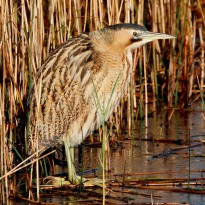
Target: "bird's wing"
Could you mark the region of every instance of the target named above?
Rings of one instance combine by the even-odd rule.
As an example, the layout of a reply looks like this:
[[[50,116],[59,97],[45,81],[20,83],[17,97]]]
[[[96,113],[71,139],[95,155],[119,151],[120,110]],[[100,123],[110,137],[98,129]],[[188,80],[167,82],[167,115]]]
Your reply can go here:
[[[72,123],[77,120],[80,114],[83,117],[84,110],[86,109],[86,102],[84,102],[84,90],[90,78],[89,70],[93,67],[93,61],[92,57],[93,49],[88,34],[81,34],[80,36],[69,40],[54,50],[45,62],[38,73],[34,82],[33,91],[31,95],[30,110],[30,131],[32,136],[37,128],[39,132],[39,138],[41,139],[42,143],[47,141],[50,143],[61,135],[69,129]]]

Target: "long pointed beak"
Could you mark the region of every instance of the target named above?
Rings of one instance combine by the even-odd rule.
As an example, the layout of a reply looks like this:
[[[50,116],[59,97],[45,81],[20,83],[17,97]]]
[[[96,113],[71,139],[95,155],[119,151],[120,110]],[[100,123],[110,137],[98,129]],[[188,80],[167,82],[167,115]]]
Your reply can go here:
[[[171,39],[176,38],[175,36],[163,33],[159,33],[146,31],[144,32],[139,34],[136,38],[136,39],[148,41],[151,41],[159,39]]]

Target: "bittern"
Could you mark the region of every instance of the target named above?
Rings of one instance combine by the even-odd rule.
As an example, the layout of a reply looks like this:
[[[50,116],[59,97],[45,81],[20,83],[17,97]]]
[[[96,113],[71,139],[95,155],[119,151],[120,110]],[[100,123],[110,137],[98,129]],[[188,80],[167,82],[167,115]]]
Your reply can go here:
[[[149,32],[143,26],[127,23],[125,24],[118,24],[106,27],[100,30],[91,32],[87,34],[83,33],[76,37],[70,39],[55,49],[49,56],[40,69],[34,80],[33,90],[31,94],[30,109],[30,138],[33,145],[38,144],[39,147],[45,146],[48,147],[64,142],[68,166],[68,178],[71,183],[78,184],[80,179],[76,174],[74,164],[74,146],[79,144],[96,129],[102,124],[102,117],[99,111],[99,105],[107,105],[104,120],[107,120],[112,113],[114,109],[119,103],[121,98],[126,95],[127,88],[130,80],[130,76],[133,66],[133,50],[147,43],[157,39],[168,39],[175,38],[174,36],[162,33]]]

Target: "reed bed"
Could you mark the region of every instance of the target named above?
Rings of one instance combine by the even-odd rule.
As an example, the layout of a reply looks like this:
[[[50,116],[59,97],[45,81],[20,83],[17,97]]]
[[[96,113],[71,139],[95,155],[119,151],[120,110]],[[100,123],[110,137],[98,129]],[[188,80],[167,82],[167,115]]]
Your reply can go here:
[[[19,182],[16,175],[7,175],[16,165],[24,160],[28,151],[28,140],[26,134],[27,120],[27,108],[28,94],[31,88],[33,78],[45,59],[54,48],[66,40],[83,32],[89,32],[102,28],[107,25],[126,22],[142,24],[146,26],[148,30],[176,35],[176,40],[156,41],[137,51],[134,64],[136,68],[132,74],[132,81],[130,85],[130,91],[126,98],[122,100],[120,107],[116,108],[115,115],[109,121],[115,125],[118,132],[124,128],[124,117],[128,124],[130,136],[135,118],[147,116],[148,111],[147,104],[152,102],[156,110],[159,105],[170,107],[176,107],[185,108],[189,107],[192,101],[200,98],[205,111],[204,94],[205,86],[204,75],[205,70],[204,53],[205,19],[204,15],[205,11],[205,3],[201,0],[194,1],[186,0],[155,0],[151,1],[117,0],[110,1],[86,0],[52,0],[48,1],[38,0],[0,0],[0,110],[0,147],[0,177],[6,176],[0,180],[0,201],[5,204],[9,196],[17,191]],[[30,191],[29,182],[26,188]],[[145,126],[149,126],[146,119]]]

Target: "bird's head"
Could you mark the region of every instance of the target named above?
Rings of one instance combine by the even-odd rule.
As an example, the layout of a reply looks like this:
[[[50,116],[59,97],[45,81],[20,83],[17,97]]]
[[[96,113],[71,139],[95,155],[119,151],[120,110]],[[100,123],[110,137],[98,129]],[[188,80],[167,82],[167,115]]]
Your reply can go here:
[[[162,33],[151,32],[149,31],[144,27],[139,25],[127,23],[124,24],[118,24],[110,26],[108,26],[99,31],[99,33],[102,38],[99,38],[97,42],[101,42],[101,40],[106,42],[106,44],[111,45],[111,46],[116,48],[117,47],[124,49],[126,48],[133,49],[137,48],[149,42],[160,39],[168,39],[177,38],[174,36]]]

